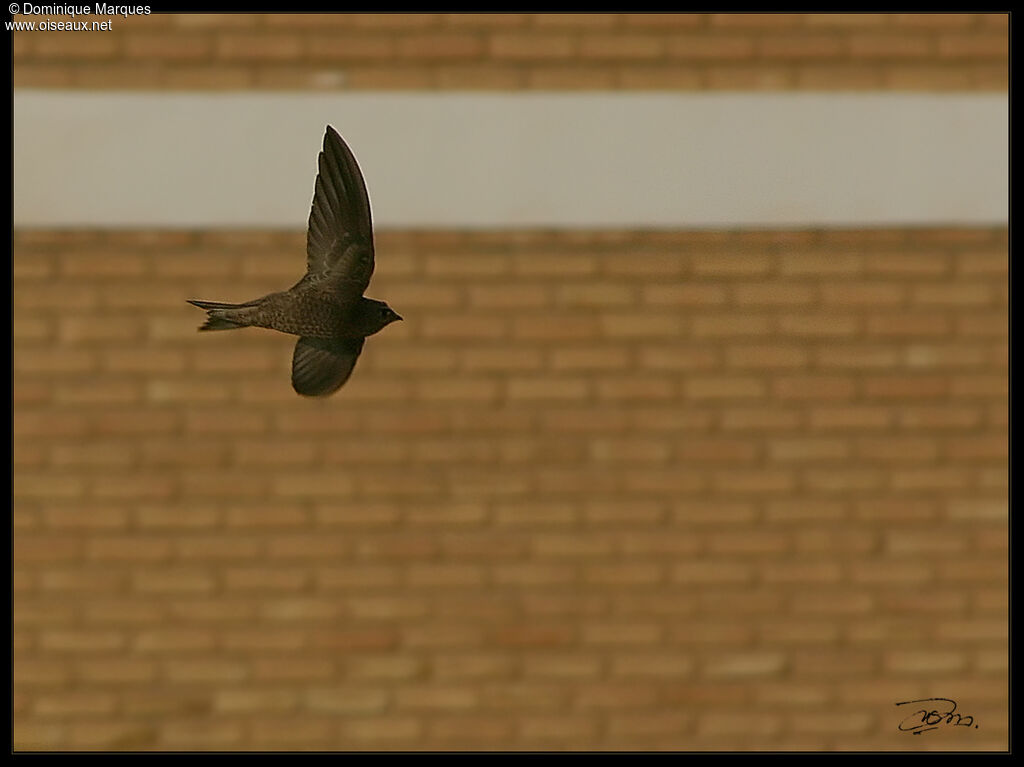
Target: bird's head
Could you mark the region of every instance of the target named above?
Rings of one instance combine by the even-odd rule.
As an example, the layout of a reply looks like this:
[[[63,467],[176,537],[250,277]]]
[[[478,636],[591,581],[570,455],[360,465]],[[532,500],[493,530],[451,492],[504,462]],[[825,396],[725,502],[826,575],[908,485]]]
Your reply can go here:
[[[393,322],[404,319],[392,309],[385,302],[368,299],[366,307],[368,323],[373,328],[372,333],[377,332],[384,327]]]

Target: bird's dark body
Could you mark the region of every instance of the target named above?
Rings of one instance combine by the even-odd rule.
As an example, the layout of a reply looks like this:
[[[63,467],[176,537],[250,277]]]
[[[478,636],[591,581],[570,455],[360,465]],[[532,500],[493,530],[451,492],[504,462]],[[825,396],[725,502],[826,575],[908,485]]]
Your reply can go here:
[[[188,301],[208,312],[207,321],[199,330],[224,330],[245,327],[263,327],[298,336],[292,367],[292,384],[297,392],[306,396],[325,396],[337,390],[347,380],[362,349],[364,339],[401,318],[385,303],[362,296],[374,271],[374,255],[369,201],[362,176],[352,153],[334,129],[328,126],[320,156],[307,237],[307,274],[290,289],[239,304],[199,300]]]
[[[329,294],[307,287],[270,294],[249,304],[244,304],[229,308],[213,309],[215,319],[231,322],[236,328],[248,326],[266,328],[293,335],[324,339],[340,339],[363,338],[378,331],[380,327],[375,326],[375,319],[379,314],[381,303],[365,297],[353,305],[338,302]]]
[[[269,295],[256,309],[253,324],[294,335],[325,339],[365,337],[366,333],[357,321],[364,299],[352,306],[333,301],[331,297],[313,289],[301,289]]]

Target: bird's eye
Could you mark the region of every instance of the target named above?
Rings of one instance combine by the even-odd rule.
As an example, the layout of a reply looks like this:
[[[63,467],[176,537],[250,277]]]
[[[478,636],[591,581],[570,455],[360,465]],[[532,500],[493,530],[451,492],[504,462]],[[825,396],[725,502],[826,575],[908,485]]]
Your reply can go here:
[[[390,313],[390,310],[386,308],[382,308],[381,311],[380,315],[382,319],[384,319],[388,317]]]

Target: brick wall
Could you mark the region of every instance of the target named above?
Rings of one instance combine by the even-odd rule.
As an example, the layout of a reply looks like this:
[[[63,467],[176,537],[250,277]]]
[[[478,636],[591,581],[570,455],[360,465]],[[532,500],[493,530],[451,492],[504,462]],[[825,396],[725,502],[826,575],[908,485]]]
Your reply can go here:
[[[112,17],[112,31],[80,33],[34,31],[14,33],[14,82],[17,87],[193,89],[327,88],[642,89],[902,89],[907,90],[1006,89],[1008,84],[1008,14],[355,14],[351,15],[155,14],[141,17]],[[17,17],[31,21],[47,17]]]
[[[291,283],[302,270],[304,243],[299,233],[18,231],[14,243],[15,746],[26,749],[471,748],[701,748],[998,749],[1007,747],[1007,560],[1008,262],[1006,229],[755,233],[385,232],[378,237],[378,268],[370,294],[387,300],[407,319],[370,340],[348,386],[325,402],[300,399],[289,388],[290,338],[261,329],[197,335],[202,315],[185,297],[245,300]],[[929,696],[955,697],[980,726],[912,735],[897,732],[897,701]],[[220,52],[233,35],[197,27],[194,37]],[[260,34],[313,35],[255,20]],[[931,39],[957,34],[943,28],[920,31]]]
[[[298,399],[288,383],[292,339],[262,329],[197,335],[202,315],[185,297],[243,300],[292,284],[302,270],[304,242],[300,232],[17,230],[14,239],[14,745],[19,749],[1006,749],[1008,742],[1008,231],[946,228],[810,232],[379,232],[372,295],[389,301],[406,319],[370,340],[349,384],[325,402]],[[578,89],[1006,91],[1009,79],[1007,14],[160,15],[114,19],[110,33],[14,32],[14,84],[21,88],[193,90],[340,89]],[[900,734],[898,700],[953,697],[979,727]]]

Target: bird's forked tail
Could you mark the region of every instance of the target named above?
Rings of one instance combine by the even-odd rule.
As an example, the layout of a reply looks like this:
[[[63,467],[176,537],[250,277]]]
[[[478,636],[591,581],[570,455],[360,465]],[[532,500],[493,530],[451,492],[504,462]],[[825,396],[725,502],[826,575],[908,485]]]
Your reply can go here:
[[[250,326],[247,316],[248,312],[238,311],[255,305],[259,302],[251,302],[240,304],[187,299],[188,303],[208,311],[206,323],[199,327],[200,331],[233,329]]]

